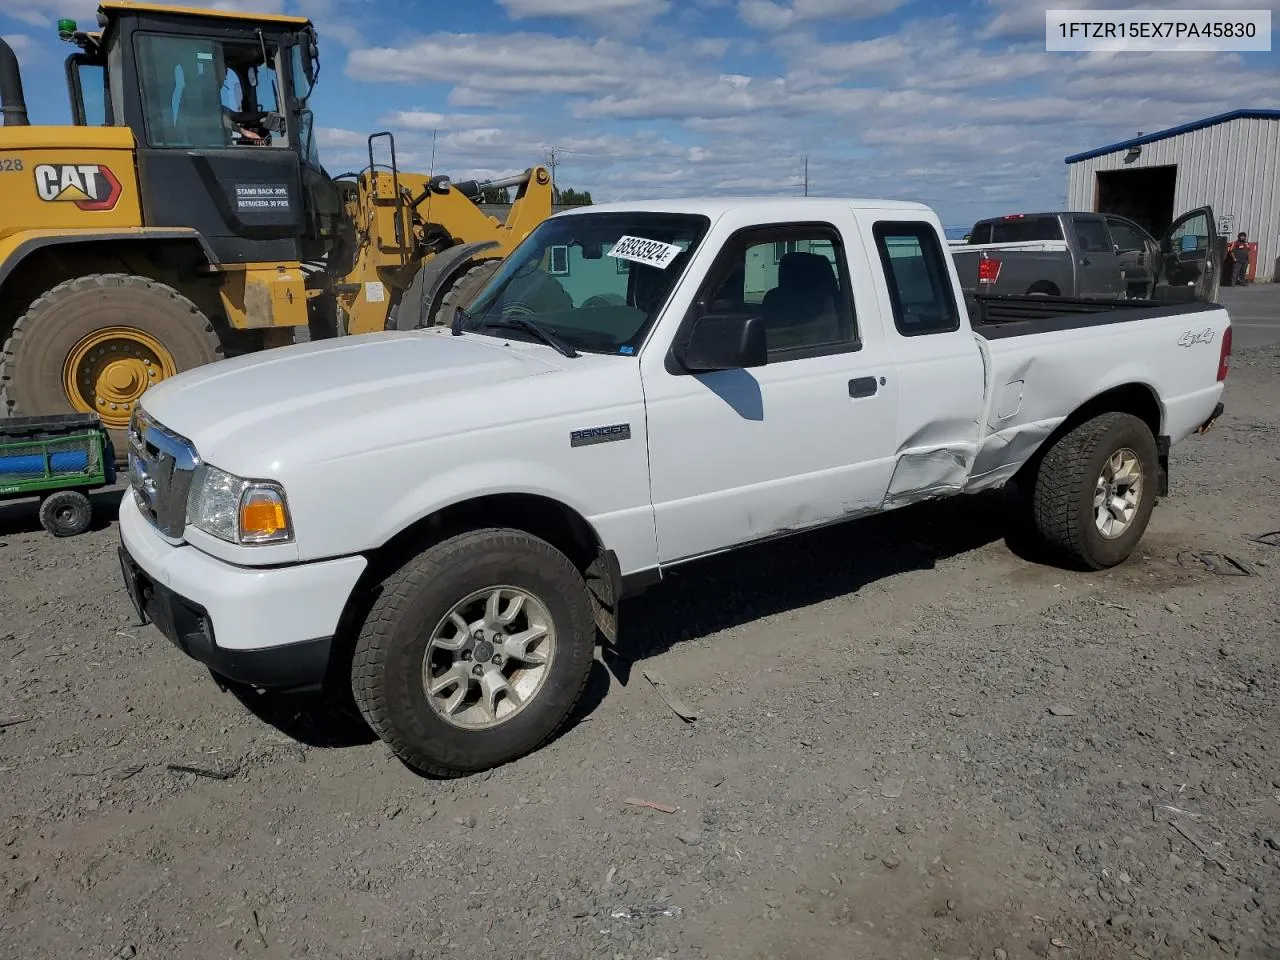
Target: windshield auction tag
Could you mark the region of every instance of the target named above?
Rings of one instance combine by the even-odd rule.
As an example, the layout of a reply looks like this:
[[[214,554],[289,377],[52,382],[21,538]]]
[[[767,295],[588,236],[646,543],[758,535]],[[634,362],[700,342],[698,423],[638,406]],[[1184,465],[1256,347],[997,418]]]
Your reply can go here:
[[[679,246],[658,241],[624,235],[617,242],[608,255],[614,257],[664,269],[683,251]]]

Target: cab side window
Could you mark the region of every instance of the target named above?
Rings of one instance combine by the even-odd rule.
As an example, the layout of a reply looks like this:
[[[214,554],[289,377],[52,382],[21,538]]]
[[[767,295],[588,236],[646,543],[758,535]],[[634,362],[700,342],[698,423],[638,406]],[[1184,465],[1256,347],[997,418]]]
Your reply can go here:
[[[1136,227],[1122,220],[1108,217],[1107,222],[1112,238],[1121,253],[1137,252],[1145,250],[1147,245],[1146,239]]]
[[[873,226],[873,233],[888,288],[896,328],[903,337],[953,332],[960,329],[960,317],[943,250],[936,231],[928,223],[878,221]]]
[[[1113,253],[1112,243],[1102,219],[1081,219],[1076,221],[1074,227],[1078,244],[1081,252],[1088,253]]]
[[[699,300],[708,312],[756,315],[764,320],[770,363],[852,351],[860,348],[848,267],[837,229],[827,224],[789,224],[743,230],[729,239],[713,267]]]

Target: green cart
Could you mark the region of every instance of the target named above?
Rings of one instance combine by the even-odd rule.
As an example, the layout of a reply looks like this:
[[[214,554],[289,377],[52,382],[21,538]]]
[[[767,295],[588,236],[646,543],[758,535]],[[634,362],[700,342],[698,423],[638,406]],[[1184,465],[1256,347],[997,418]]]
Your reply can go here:
[[[73,536],[85,531],[93,520],[93,508],[87,492],[114,484],[116,480],[115,457],[109,435],[95,414],[60,415],[0,419],[0,500],[39,496],[41,500],[39,519],[42,526],[55,537]]]

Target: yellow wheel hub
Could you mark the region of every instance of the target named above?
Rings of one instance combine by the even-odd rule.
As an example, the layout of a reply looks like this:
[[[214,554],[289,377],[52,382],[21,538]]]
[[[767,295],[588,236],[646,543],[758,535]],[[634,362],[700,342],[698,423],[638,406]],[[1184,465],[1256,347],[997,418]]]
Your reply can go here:
[[[68,354],[63,371],[64,388],[73,407],[79,411],[97,413],[106,427],[121,428],[127,425],[134,406],[147,388],[178,372],[170,352],[154,337],[138,329],[124,326],[112,326],[97,330],[82,339]]]

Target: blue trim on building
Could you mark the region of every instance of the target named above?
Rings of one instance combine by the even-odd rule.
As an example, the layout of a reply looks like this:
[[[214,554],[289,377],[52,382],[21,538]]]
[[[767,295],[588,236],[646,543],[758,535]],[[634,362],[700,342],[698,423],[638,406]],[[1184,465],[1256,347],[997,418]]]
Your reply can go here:
[[[1070,164],[1138,146],[1238,119],[1271,119],[1280,120],[1280,110],[1268,109],[1240,109],[1180,125],[1161,131],[1134,138],[1066,157],[1065,163]]]

